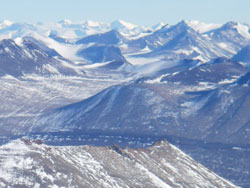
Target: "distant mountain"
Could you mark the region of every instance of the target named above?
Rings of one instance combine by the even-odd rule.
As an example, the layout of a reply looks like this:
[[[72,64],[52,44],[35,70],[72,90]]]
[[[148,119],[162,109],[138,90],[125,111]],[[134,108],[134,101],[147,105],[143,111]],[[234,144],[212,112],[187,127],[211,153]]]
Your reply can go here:
[[[144,49],[155,52],[147,56],[157,56],[162,55],[169,59],[197,58],[203,61],[208,61],[214,58],[221,57],[231,57],[242,48],[250,43],[249,25],[233,22],[229,22],[220,27],[218,24],[207,24],[196,21],[182,21],[172,26],[160,24],[156,27],[150,28],[136,25],[120,20],[116,20],[110,24],[93,21],[79,22],[75,22],[68,20],[63,20],[56,23],[39,23],[35,24],[21,23],[16,23],[8,21],[3,21],[0,25],[0,39],[14,39],[21,37],[31,36],[38,40],[42,38],[46,39],[53,39],[55,42],[49,41],[48,42],[51,48],[53,45],[54,50],[59,51],[64,47],[61,45],[72,45],[72,49],[77,47],[77,45],[95,43],[109,45],[118,45],[124,54],[134,53],[146,55]],[[54,42],[60,43],[59,45]]]
[[[0,75],[11,75],[15,77],[21,76],[25,74],[30,74],[51,75],[66,74],[71,75],[76,73],[73,69],[63,66],[61,62],[53,57],[57,57],[63,59],[55,50],[49,48],[40,42],[32,38],[23,38],[19,45],[14,41],[10,39],[5,39],[0,42]]]
[[[76,44],[84,44],[95,43],[99,44],[114,45],[118,45],[120,43],[127,41],[127,39],[123,36],[116,30],[111,30],[111,31],[104,33],[93,35],[91,35],[77,41]]]
[[[56,31],[52,30],[49,35],[48,37],[51,38],[60,43],[67,44],[68,44],[70,43],[71,42],[66,39],[62,37],[60,37]]]
[[[212,86],[217,86],[217,84],[226,84],[231,83],[235,81],[242,75],[246,74],[249,70],[249,69],[238,63],[230,59],[223,58],[220,58],[213,60],[210,62],[203,64],[199,66],[192,67],[188,69],[184,69],[183,71],[175,72],[172,73],[165,76],[161,76],[161,80],[162,82],[167,81],[169,82],[180,83],[184,85],[191,85],[195,86],[199,85],[203,83]]]
[[[95,28],[103,27],[107,24],[104,23],[101,23],[96,21],[86,20],[88,21],[84,22],[84,26],[87,27],[92,28],[90,27]]]
[[[136,42],[141,43],[142,41],[146,44],[143,46],[142,45],[142,49],[146,47],[147,46],[151,49],[155,49],[161,46],[162,46],[171,40],[176,36],[184,31],[188,30],[186,29],[192,29],[183,21],[175,25],[170,27],[169,25],[166,25],[162,27],[158,30],[146,36],[135,40],[130,43],[132,43],[131,48]]]
[[[87,23],[82,22],[76,23],[78,22],[73,22],[69,20],[62,20],[56,23],[44,23],[40,22],[36,24],[21,23],[17,23],[8,21],[3,21],[0,25],[0,37],[4,35],[5,37],[10,38],[23,37],[30,34],[35,33],[46,36],[52,31],[56,31],[60,37],[61,37],[65,38],[69,40],[73,40],[81,38],[88,35],[103,32],[110,30],[110,28],[107,24],[101,23],[100,22],[98,26],[90,23],[94,23],[90,21],[85,22]]]
[[[164,54],[164,55],[169,57],[170,58],[187,59],[193,59],[195,58],[203,61],[207,61],[211,59],[213,59],[217,57],[222,57],[227,54],[224,52],[215,45],[209,41],[207,40],[201,35],[193,30],[185,30],[167,43],[160,47],[156,49],[152,52],[152,55],[160,55]]]
[[[2,20],[0,23],[0,29],[5,28],[3,27],[7,27],[13,24],[14,23],[8,20]]]
[[[226,49],[235,53],[241,49],[241,48],[250,43],[250,33],[249,31],[250,29],[248,25],[241,24],[236,22],[229,22],[218,28],[216,29],[208,32],[207,35],[213,40],[217,42],[220,46],[225,48]]]
[[[149,47],[154,49],[164,45],[168,43],[168,42],[172,40],[177,36],[184,32],[188,32],[188,31],[192,32],[196,32],[184,21],[181,21],[175,25],[171,26],[166,25],[159,30],[155,31],[152,35],[146,36],[145,35],[145,40],[146,40],[152,44],[154,46],[149,46]]]
[[[150,28],[142,26],[135,25],[124,21],[122,20],[117,20],[113,21],[110,25],[111,29],[117,30],[118,31],[126,35],[131,36],[136,36],[142,34],[140,33],[145,33],[151,30],[150,29]]]
[[[0,36],[5,36],[3,37],[7,39],[11,38],[13,39],[19,37],[23,37],[30,34],[30,33],[34,32],[38,32],[38,31],[35,25],[26,23],[14,23],[10,24],[5,24],[5,27],[1,28],[0,31]]]
[[[209,23],[211,24],[204,23],[196,20],[192,20],[190,21],[185,21],[188,25],[198,32],[201,33],[205,33],[218,28],[221,27],[221,26],[222,25],[218,24]]]
[[[202,61],[207,61],[214,58],[228,56],[232,55],[225,50],[221,48],[212,41],[211,41],[196,31],[191,27],[189,25],[186,21],[182,21],[176,25],[170,27],[168,26],[163,27],[159,30],[150,35],[144,37],[130,42],[129,45],[133,50],[133,45],[142,49],[148,47],[153,51],[146,54],[142,54],[142,56],[150,57],[151,56],[155,57],[161,55],[168,59],[192,59],[196,58]]]
[[[124,30],[132,30],[138,27],[138,26],[135,25],[124,21],[122,20],[116,20],[111,23],[111,28],[115,30],[121,30],[119,31]]]
[[[139,187],[166,188],[183,186],[193,188],[197,187],[204,188],[215,188],[219,187],[224,188],[236,188],[236,186],[215,174],[198,163],[169,143],[162,141],[147,149],[122,149],[115,145],[108,147],[78,146],[50,146],[42,144],[39,140],[30,140],[24,139],[13,141],[0,147],[0,157],[2,167],[0,171],[0,185],[3,187],[9,186],[14,187],[34,187],[38,186],[45,187],[100,187],[104,188],[111,187]]]
[[[125,58],[122,54],[120,49],[117,47],[110,45],[111,46],[105,45],[93,45],[93,46],[86,48],[82,50],[78,51],[78,56],[79,56],[92,63],[105,63],[110,62],[104,67],[114,68],[118,68],[122,66],[122,65],[129,64]]]
[[[69,36],[72,40],[72,38],[77,39],[90,35],[95,34],[109,30],[109,28],[108,24],[103,23],[89,20],[84,22],[74,22],[70,20],[66,19],[64,20],[62,20],[57,23],[56,26],[52,27],[55,30],[59,33],[59,37],[61,35],[65,37],[65,36]],[[45,23],[44,26],[49,29],[51,29],[51,26]]]
[[[167,25],[168,24],[166,24],[162,22],[161,22],[157,24],[152,26],[152,30],[154,31],[158,30]]]

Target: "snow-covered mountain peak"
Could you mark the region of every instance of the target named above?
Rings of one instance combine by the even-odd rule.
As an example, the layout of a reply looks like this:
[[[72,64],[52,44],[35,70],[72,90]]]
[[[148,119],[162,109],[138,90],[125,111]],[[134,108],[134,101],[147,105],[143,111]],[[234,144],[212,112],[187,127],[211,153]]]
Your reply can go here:
[[[177,30],[180,31],[194,30],[189,24],[187,21],[183,20],[182,21],[171,27],[172,28]]]
[[[132,30],[136,28],[137,26],[131,23],[123,21],[124,20],[116,20],[111,23],[111,28],[114,29],[120,30],[121,29],[125,29]]]
[[[189,28],[189,24],[187,20],[182,20],[175,25],[177,26],[188,26]]]
[[[110,24],[110,29],[113,29],[117,30],[127,36],[136,37],[139,35],[141,35],[143,33],[148,33],[151,29],[151,28],[143,26],[133,25],[135,24],[129,23],[121,20],[117,20],[115,21]]]
[[[1,29],[8,26],[12,25],[14,22],[7,20],[2,20],[0,23],[0,29]]]
[[[234,21],[230,21],[226,23],[221,27],[226,28],[235,28],[238,24],[238,23]]]
[[[166,24],[162,22],[161,22],[157,24],[152,26],[151,28],[155,31],[160,29],[165,26],[169,24]]]
[[[172,26],[170,26],[167,24],[163,26],[162,27],[155,31],[155,33],[163,33],[168,32],[168,29]]]
[[[72,21],[68,19],[65,19],[60,21],[57,23],[64,25],[71,25],[72,23]]]
[[[18,37],[24,37],[22,36],[28,35],[33,32],[41,32],[37,30],[36,25],[32,24],[24,23],[13,23],[12,25],[6,26],[2,28],[0,26],[0,38],[5,39],[12,39]]]
[[[87,20],[84,24],[84,26],[91,27],[100,27],[101,25],[99,22],[90,20]]]
[[[15,43],[19,46],[22,46],[23,40],[23,38],[22,37],[18,37],[14,39],[13,39]]]
[[[195,20],[190,20],[192,21],[185,21],[187,25],[188,25],[200,33],[204,33],[220,27],[222,25],[218,24],[212,24],[214,23],[209,24]]]
[[[250,29],[248,25],[244,24],[241,24],[239,22],[236,28],[239,34],[244,37],[248,39],[250,39]]]
[[[197,33],[193,28],[189,26],[188,22],[183,20],[183,21],[180,22],[175,25],[171,26],[167,25],[164,26],[159,30],[154,33],[161,33],[165,35],[165,34],[168,35],[175,36],[181,33]]]
[[[221,27],[221,29],[226,30],[235,30],[243,37],[247,39],[250,39],[250,31],[249,33],[250,29],[249,26],[247,24],[243,24],[236,22],[235,22],[232,21],[228,22]]]

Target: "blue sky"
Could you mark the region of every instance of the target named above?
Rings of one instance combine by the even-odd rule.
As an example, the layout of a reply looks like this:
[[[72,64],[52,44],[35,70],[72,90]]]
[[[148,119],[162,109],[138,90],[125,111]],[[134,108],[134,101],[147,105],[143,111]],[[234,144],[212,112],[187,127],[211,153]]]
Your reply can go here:
[[[182,20],[198,20],[210,23],[224,23],[232,20],[250,24],[250,0],[0,0],[1,4],[0,9],[0,20],[6,19],[12,21],[25,22],[52,21],[59,21],[63,19],[69,19],[73,21],[78,21],[93,20],[97,21],[110,22],[114,20],[119,19],[141,25],[151,26],[161,21],[165,23],[174,24]]]

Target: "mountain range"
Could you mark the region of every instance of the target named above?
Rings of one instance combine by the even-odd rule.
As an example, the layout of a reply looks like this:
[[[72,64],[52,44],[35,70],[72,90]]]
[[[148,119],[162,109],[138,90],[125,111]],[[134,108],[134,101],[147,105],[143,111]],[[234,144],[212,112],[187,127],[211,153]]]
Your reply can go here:
[[[175,25],[161,24],[150,27],[136,25],[119,20],[109,23],[103,23],[91,21],[75,23],[69,20],[63,20],[57,23],[16,23],[4,20],[0,24],[0,87],[0,101],[2,105],[0,119],[0,140],[3,145],[11,140],[25,136],[31,139],[39,139],[46,144],[64,147],[68,145],[81,145],[85,144],[105,147],[114,144],[124,147],[144,148],[149,146],[159,139],[165,139],[177,146],[208,168],[213,170],[221,176],[242,187],[250,187],[250,180],[247,154],[250,147],[249,132],[250,128],[248,111],[249,101],[250,67],[250,29],[249,25],[230,21],[222,25],[218,24],[208,24],[196,21],[181,21]],[[240,157],[229,162],[227,158]]]

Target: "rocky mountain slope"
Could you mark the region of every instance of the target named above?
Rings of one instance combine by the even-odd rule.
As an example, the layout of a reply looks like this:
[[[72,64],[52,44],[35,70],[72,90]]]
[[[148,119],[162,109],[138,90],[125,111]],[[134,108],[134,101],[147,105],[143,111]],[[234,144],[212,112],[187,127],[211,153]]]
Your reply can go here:
[[[19,39],[18,44],[11,39],[5,39],[0,42],[0,59],[1,57],[0,66],[0,76],[10,75],[15,77],[19,77],[28,74],[34,74],[46,76],[53,75],[74,75],[79,74],[75,70],[70,67],[71,62],[63,58],[53,49],[49,48],[35,39],[31,38],[24,38],[20,40]],[[60,59],[57,59],[55,57],[61,58],[63,60],[65,60],[65,64],[67,64],[70,66],[64,66]],[[84,74],[84,71],[81,73]]]
[[[202,66],[203,70],[201,75],[196,72],[196,68],[185,74],[183,73],[172,75],[171,79],[164,78],[165,83],[151,83],[147,79],[146,83],[136,83],[114,86],[105,90],[90,98],[49,112],[36,119],[32,128],[32,132],[38,133],[55,132],[81,132],[88,135],[92,132],[102,132],[102,134],[127,135],[125,134],[141,136],[145,135],[164,136],[176,136],[185,138],[189,138],[211,142],[242,144],[250,144],[248,133],[248,125],[249,117],[247,112],[249,87],[248,73],[238,79],[225,77],[222,76],[229,74],[225,71],[220,75],[217,69],[212,69],[212,66]],[[188,81],[190,83],[182,83],[181,80]],[[210,76],[216,74],[217,78]],[[217,68],[217,63],[212,64]],[[246,71],[243,67],[242,74]],[[208,75],[205,74],[207,69]],[[238,76],[240,72],[236,72]],[[195,74],[196,78],[192,78]],[[239,67],[238,71],[242,70]],[[232,71],[236,69],[231,68]],[[174,78],[178,80],[173,81]],[[241,66],[236,64],[235,66]]]
[[[0,164],[3,168],[0,169],[0,187],[83,187],[101,187],[105,188],[112,187],[154,187],[161,188],[180,187],[196,188],[194,187],[207,188],[215,188],[219,187],[232,188],[236,186],[221,178],[198,163],[182,152],[174,146],[164,141],[159,142],[150,148],[144,149],[122,149],[117,146],[104,147],[82,146],[66,146],[62,147],[48,146],[40,143],[40,141],[24,140],[16,140],[0,147]]]

